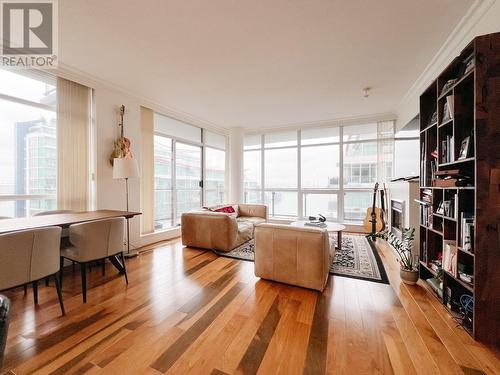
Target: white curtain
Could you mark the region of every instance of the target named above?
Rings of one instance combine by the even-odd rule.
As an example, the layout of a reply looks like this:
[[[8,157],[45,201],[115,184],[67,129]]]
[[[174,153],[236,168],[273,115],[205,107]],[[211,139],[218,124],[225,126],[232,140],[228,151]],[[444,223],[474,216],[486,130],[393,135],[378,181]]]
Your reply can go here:
[[[58,209],[79,210],[88,210],[89,182],[89,140],[90,118],[90,88],[62,78],[57,79],[57,115],[58,119],[57,132],[58,162],[57,193],[57,201]]]
[[[143,234],[154,232],[154,114],[153,110],[142,106],[140,109],[141,133],[141,138],[142,140],[141,147],[141,209],[142,213],[141,218],[141,229]]]

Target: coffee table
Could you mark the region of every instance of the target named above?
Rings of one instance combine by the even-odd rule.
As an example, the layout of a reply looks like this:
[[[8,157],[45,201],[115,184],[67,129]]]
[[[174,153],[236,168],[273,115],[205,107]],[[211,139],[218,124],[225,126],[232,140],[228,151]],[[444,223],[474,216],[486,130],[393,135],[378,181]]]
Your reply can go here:
[[[337,232],[337,248],[341,250],[342,242],[342,231],[346,229],[344,225],[336,223],[329,222],[325,222],[327,226],[322,228],[326,228],[328,232]],[[304,225],[309,221],[295,221],[290,224],[291,226],[298,227],[311,227],[312,229],[312,226],[308,226]]]

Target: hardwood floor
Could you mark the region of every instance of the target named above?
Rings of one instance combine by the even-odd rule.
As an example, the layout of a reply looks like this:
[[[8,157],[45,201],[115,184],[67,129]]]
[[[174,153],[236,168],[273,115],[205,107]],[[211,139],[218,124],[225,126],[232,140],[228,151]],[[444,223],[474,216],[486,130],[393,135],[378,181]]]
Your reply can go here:
[[[388,285],[340,277],[331,277],[326,290],[322,293],[260,280],[253,275],[253,263],[218,257],[211,252],[185,248],[177,240],[148,249],[138,257],[127,261],[130,283],[128,287],[110,264],[106,270],[106,276],[102,277],[100,267],[93,268],[89,276],[88,303],[82,305],[79,270],[66,269],[63,290],[67,316],[61,317],[54,285],[39,287],[39,306],[34,307],[31,288],[26,296],[21,289],[6,293],[12,300],[12,317],[3,372],[10,374],[214,374],[393,374],[500,374],[499,355],[471,339],[447,314],[439,302],[422,287],[406,286],[400,282],[397,265],[391,251],[382,244],[378,247],[392,285]]]

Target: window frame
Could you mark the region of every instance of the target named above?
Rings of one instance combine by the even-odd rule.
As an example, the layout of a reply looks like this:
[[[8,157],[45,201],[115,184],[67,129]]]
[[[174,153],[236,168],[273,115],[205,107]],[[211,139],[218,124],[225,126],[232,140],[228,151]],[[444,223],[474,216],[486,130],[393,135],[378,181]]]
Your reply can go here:
[[[290,219],[301,220],[305,219],[305,211],[304,202],[306,194],[331,194],[337,196],[337,217],[328,219],[338,222],[358,223],[361,221],[346,220],[345,209],[345,197],[346,193],[355,192],[373,192],[373,187],[346,187],[344,183],[344,145],[351,144],[355,144],[376,143],[377,151],[376,155],[377,161],[375,168],[375,179],[379,180],[383,178],[390,179],[394,173],[394,158],[395,124],[395,120],[387,120],[375,122],[376,126],[377,137],[373,139],[344,140],[344,128],[351,126],[349,125],[338,125],[338,141],[313,144],[302,144],[301,133],[309,128],[293,130],[297,132],[297,144],[293,146],[265,147],[265,139],[266,133],[259,134],[251,133],[245,134],[249,136],[260,135],[260,148],[243,149],[243,152],[257,151],[261,151],[261,187],[258,189],[251,189],[245,188],[245,180],[243,183],[244,201],[247,202],[247,192],[260,192],[260,202],[265,202],[265,194],[269,192],[297,192],[297,216],[273,216],[270,208],[270,217],[278,219]],[[303,148],[322,146],[329,146],[334,145],[338,146],[339,178],[338,188],[303,188],[301,179],[302,177],[302,166],[301,157]],[[276,149],[290,149],[297,148],[297,188],[267,188],[265,178],[265,151]],[[382,149],[386,141],[391,142],[392,152],[390,160],[385,160],[382,156]],[[392,132],[390,137],[384,136],[379,124],[391,122]],[[390,162],[391,168],[391,172],[389,177],[382,169],[386,166],[384,162]],[[372,171],[372,166],[370,166],[369,174],[371,177]],[[361,165],[360,167],[360,182],[361,180]],[[352,124],[355,125],[364,125],[362,124]]]
[[[204,207],[207,201],[206,196],[207,192],[212,191],[217,191],[217,189],[206,189],[206,149],[209,148],[224,152],[224,196],[227,197],[228,193],[228,167],[227,169],[228,162],[227,151],[228,141],[227,136],[228,135],[211,130],[200,128],[201,132],[200,142],[185,139],[156,130],[155,129],[152,136],[156,136],[171,139],[171,149],[172,151],[171,168],[172,188],[166,190],[171,190],[171,205],[172,209],[171,213],[170,226],[153,231],[156,233],[181,226],[177,216],[177,191],[176,168],[176,155],[177,143],[180,143],[196,147],[200,147],[201,151],[201,179],[202,183],[200,199],[200,208]],[[225,140],[225,148],[210,145],[206,143],[206,131],[224,136]],[[153,199],[153,212],[156,205],[155,193]],[[156,192],[156,182],[153,190]],[[160,113],[156,112],[157,114],[168,117]],[[194,126],[188,123],[186,124],[190,126]]]

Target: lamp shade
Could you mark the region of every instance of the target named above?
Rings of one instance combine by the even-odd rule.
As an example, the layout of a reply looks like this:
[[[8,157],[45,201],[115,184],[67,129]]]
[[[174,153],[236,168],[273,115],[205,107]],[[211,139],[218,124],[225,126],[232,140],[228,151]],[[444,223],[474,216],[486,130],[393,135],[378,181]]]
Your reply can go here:
[[[138,164],[136,159],[130,158],[115,158],[113,162],[113,179],[137,178],[139,177],[139,169]]]

